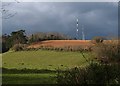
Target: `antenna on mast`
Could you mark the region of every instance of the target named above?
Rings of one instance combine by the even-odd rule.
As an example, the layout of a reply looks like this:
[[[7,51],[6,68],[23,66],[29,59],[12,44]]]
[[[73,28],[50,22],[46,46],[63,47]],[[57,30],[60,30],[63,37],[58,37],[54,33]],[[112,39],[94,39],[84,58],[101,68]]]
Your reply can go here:
[[[82,40],[85,40],[84,28],[82,25]]]
[[[79,37],[78,32],[79,32],[78,28],[79,26],[78,22],[80,21],[77,19],[76,30],[76,34],[77,38],[76,36],[77,40]]]

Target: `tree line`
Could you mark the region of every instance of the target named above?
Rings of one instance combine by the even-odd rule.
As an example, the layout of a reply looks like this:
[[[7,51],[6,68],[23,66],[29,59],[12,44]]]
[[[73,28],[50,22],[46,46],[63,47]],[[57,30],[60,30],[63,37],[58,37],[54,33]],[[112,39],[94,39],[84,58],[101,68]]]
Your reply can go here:
[[[7,51],[13,46],[16,44],[26,44],[28,40],[26,34],[25,35],[25,30],[21,30],[12,32],[10,33],[12,34],[8,35],[6,34],[2,35],[2,52],[6,52]]]
[[[9,34],[11,35],[7,34],[2,35],[2,37],[0,39],[2,39],[0,43],[1,43],[2,46],[0,47],[2,47],[0,52],[6,52],[7,51],[15,45],[18,44],[30,44],[34,42],[38,42],[48,40],[66,40],[71,39],[71,38],[63,34],[59,33],[45,33],[41,32],[33,34],[29,36],[26,35],[25,30],[17,30],[19,31],[14,31]]]

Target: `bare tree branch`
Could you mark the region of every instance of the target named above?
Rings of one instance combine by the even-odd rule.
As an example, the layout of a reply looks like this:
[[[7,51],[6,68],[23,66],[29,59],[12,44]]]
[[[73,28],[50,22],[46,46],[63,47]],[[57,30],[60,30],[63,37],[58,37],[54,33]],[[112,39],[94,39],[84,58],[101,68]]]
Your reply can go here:
[[[5,3],[4,2],[0,1],[1,4],[3,5],[0,7],[0,12],[2,15],[0,18],[2,18],[2,19],[8,19],[15,16],[17,14],[17,12],[13,12],[11,11],[11,9],[7,9],[13,3],[9,3],[9,2]],[[20,1],[19,0],[14,0],[16,3],[20,3]],[[11,12],[12,12],[12,13]]]
[[[14,0],[18,3],[20,3],[20,1],[18,0]]]

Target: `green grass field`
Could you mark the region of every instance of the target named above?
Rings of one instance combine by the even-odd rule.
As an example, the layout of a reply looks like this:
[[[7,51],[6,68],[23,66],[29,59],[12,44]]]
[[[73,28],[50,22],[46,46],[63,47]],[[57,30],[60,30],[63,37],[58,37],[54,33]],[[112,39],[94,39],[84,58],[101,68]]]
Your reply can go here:
[[[27,51],[11,52],[7,52],[2,55],[2,66],[3,68],[12,69],[19,69],[17,70],[24,69],[36,69],[38,70],[43,69],[54,70],[59,68],[63,70],[63,69],[70,68],[77,66],[83,66],[87,64],[87,63],[83,57],[82,56],[80,52],[63,52],[51,51],[43,50],[39,50],[37,51]],[[45,84],[55,84],[56,82],[56,78],[54,76],[57,74],[53,73],[39,73],[33,74],[35,73],[27,74],[29,73],[17,74],[15,73],[11,74],[3,73],[3,84]],[[83,54],[88,58],[90,57],[90,53],[85,53]]]
[[[55,74],[51,74],[47,73],[48,74],[3,74],[3,82],[1,83],[6,84],[56,84]]]
[[[37,51],[28,51],[12,52],[8,52],[3,54],[2,57],[2,65],[4,68],[8,68],[10,69],[12,68],[21,69],[25,68],[30,69],[48,69],[52,70],[58,68],[58,67],[61,68],[69,68],[77,66],[82,66],[86,64],[86,62],[84,58],[82,57],[81,53],[77,52],[62,52],[50,51],[41,50]],[[87,58],[89,57],[89,53],[84,53],[84,54]]]

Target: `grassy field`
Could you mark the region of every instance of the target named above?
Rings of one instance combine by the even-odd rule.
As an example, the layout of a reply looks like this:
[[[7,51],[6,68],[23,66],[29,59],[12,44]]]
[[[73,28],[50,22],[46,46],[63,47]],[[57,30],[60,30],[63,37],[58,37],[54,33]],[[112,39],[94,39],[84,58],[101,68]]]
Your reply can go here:
[[[49,73],[45,74],[3,74],[3,84],[56,84],[55,74],[52,74]]]
[[[77,66],[82,66],[86,64],[86,62],[84,58],[82,57],[81,53],[77,52],[62,52],[50,51],[40,50],[38,51],[28,51],[12,52],[8,52],[3,54],[2,57],[2,65],[4,68],[8,68],[10,69],[12,68],[21,69],[25,68],[30,69],[48,69],[53,70],[59,67],[60,68],[69,68]],[[89,53],[84,53],[84,54],[87,58],[89,57]]]
[[[39,50],[37,51],[27,51],[11,52],[7,52],[2,55],[2,66],[3,68],[12,69],[18,69],[16,70],[25,69],[35,69],[40,70],[42,69],[55,70],[59,68],[63,70],[63,69],[70,68],[77,66],[83,66],[87,64],[87,63],[83,57],[82,56],[80,52],[63,52],[53,51],[43,50]],[[3,84],[54,84],[56,83],[56,79],[55,77],[56,73],[21,73],[15,73],[15,72],[8,74],[10,73],[4,73],[3,71]],[[90,57],[90,53],[84,53],[84,55],[88,58]]]

